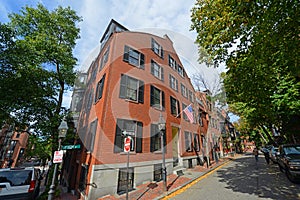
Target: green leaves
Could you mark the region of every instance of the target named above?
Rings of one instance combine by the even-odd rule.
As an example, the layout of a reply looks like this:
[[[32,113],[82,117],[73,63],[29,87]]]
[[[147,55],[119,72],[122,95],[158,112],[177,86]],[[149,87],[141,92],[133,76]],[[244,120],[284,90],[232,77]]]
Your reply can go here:
[[[77,25],[81,20],[72,9],[59,7],[52,11],[47,10],[41,3],[35,8],[29,7],[25,7],[18,13],[9,14],[10,22],[6,24],[0,24],[0,88],[0,105],[1,111],[0,117],[1,121],[10,119],[15,122],[18,127],[30,126],[35,128],[36,133],[43,134],[46,138],[56,133],[60,120],[60,115],[65,111],[62,106],[63,95],[66,89],[73,86],[75,78],[75,72],[74,68],[77,60],[73,55],[73,49],[79,36],[79,29]]]
[[[226,62],[227,70],[224,83],[228,101],[233,106],[236,113],[244,116],[247,122],[254,128],[264,123],[268,128],[271,123],[279,128],[286,124],[283,120],[288,120],[295,115],[299,115],[299,87],[300,69],[299,65],[300,61],[300,25],[300,2],[295,0],[287,1],[276,0],[270,1],[251,1],[217,0],[213,1],[207,0],[198,0],[192,10],[192,30],[195,30],[198,34],[196,42],[199,46],[200,62],[213,63],[215,67]],[[244,105],[237,110],[236,106],[237,104]],[[248,112],[254,110],[256,112]]]

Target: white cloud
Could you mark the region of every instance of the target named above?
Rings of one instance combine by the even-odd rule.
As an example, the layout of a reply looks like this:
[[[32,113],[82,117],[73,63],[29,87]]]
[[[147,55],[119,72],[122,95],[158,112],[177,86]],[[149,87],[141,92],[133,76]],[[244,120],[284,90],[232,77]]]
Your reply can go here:
[[[69,6],[76,11],[78,15],[82,17],[83,21],[79,25],[81,29],[81,39],[78,40],[74,53],[78,60],[78,69],[87,69],[90,63],[95,57],[99,50],[100,39],[111,19],[114,19],[126,27],[130,30],[138,30],[153,33],[162,36],[167,33],[173,42],[175,49],[179,55],[189,76],[195,73],[205,73],[207,77],[213,77],[217,70],[209,69],[203,65],[198,65],[198,50],[194,43],[196,37],[195,33],[190,31],[191,19],[190,21],[191,10],[195,2],[194,0],[162,0],[158,1],[146,0],[132,0],[128,1],[120,0],[93,0],[71,1],[66,0],[44,1],[38,1],[30,1],[33,6],[40,2],[51,10],[59,5],[65,6]],[[25,1],[17,0],[17,3],[10,0],[4,0],[5,4],[0,4],[0,20],[8,12],[15,12],[27,4]],[[70,97],[64,99],[69,101]]]

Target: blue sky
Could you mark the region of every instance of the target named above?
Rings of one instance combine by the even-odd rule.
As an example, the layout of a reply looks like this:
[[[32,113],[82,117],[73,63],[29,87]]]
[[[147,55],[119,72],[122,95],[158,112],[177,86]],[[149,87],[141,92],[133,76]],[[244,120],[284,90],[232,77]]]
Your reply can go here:
[[[189,76],[196,73],[204,74],[210,82],[214,83],[218,72],[223,69],[217,69],[208,68],[202,64],[198,64],[198,50],[194,43],[196,37],[196,33],[190,31],[191,21],[190,22],[191,10],[195,2],[194,0],[161,0],[157,1],[147,0],[93,0],[7,0],[1,0],[0,9],[0,22],[8,22],[8,14],[18,12],[26,5],[35,7],[39,2],[50,10],[55,9],[59,5],[63,7],[69,6],[78,13],[76,14],[80,16],[84,19],[79,25],[81,32],[81,39],[78,40],[74,50],[74,54],[78,61],[77,69],[84,71],[88,68],[90,63],[96,56],[100,39],[107,26],[111,19],[114,19],[127,28],[132,31],[140,31],[152,33],[161,36],[166,34],[170,37],[179,56]],[[70,100],[70,92],[65,96],[65,105],[69,104]]]

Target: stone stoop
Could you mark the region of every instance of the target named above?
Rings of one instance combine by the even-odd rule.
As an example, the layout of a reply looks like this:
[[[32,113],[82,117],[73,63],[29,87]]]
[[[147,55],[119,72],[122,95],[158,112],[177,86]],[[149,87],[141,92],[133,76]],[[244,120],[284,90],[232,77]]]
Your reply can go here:
[[[177,166],[173,168],[173,174],[180,176],[184,175],[184,173],[187,169],[185,167],[181,166]]]

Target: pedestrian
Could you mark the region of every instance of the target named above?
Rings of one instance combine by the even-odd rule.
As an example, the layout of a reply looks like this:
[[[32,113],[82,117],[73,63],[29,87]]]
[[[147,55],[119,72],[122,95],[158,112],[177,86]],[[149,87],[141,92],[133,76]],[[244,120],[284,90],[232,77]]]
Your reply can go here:
[[[266,149],[267,150],[263,151],[265,158],[265,159],[268,165],[270,162],[270,158],[269,151]]]
[[[255,147],[253,151],[253,153],[255,157],[256,162],[258,162],[258,149]]]

